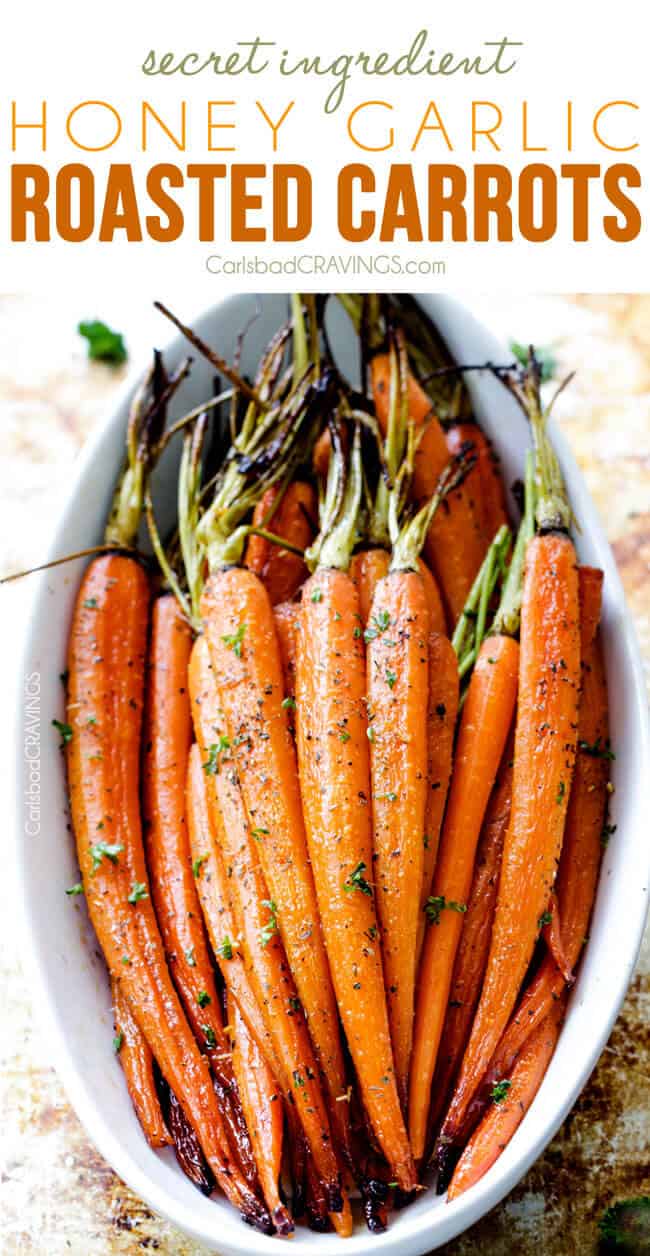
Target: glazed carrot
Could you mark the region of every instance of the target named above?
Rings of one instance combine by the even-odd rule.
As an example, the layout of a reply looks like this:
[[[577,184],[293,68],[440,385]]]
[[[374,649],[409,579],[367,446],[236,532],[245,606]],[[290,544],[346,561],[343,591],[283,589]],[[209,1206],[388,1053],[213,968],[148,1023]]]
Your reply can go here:
[[[450,790],[433,885],[433,893],[427,904],[428,928],[423,946],[416,1011],[409,1102],[409,1128],[415,1159],[424,1155],[430,1092],[457,950],[471,885],[476,847],[487,804],[508,735],[516,699],[519,647],[513,637],[491,635],[483,642],[472,674],[460,723]]]
[[[278,906],[269,889],[262,870],[260,856],[266,825],[249,825],[237,779],[231,740],[219,731],[223,726],[220,694],[217,687],[206,637],[200,637],[195,641],[190,662],[189,681],[194,721],[203,764],[214,765],[214,771],[203,771],[208,783],[210,807],[225,865],[233,871],[228,879],[232,889],[238,935],[249,975],[273,1043],[287,1101],[296,1108],[317,1167],[336,1206],[340,1204],[339,1170],[332,1146],[329,1122],[316,1064],[302,1008],[279,933]],[[246,577],[262,588],[251,573],[244,573]]]
[[[139,563],[129,556],[110,554],[94,560],[87,569],[75,604],[69,642],[68,723],[72,731],[67,747],[71,811],[89,914],[113,978],[119,982],[141,1029],[165,1077],[181,1103],[189,1121],[199,1135],[206,1160],[229,1199],[260,1227],[270,1229],[269,1216],[250,1190],[230,1154],[226,1132],[204,1061],[183,1013],[166,965],[162,942],[151,903],[141,833],[139,790],[140,737],[149,595],[148,579]]]
[[[296,603],[284,602],[274,607],[273,612],[276,632],[280,653],[283,677],[286,706],[290,713],[291,724],[291,701],[295,696],[295,673],[297,646],[296,637],[297,625],[299,617],[299,607]]]
[[[478,1182],[495,1162],[512,1137],[532,1104],[546,1072],[557,1042],[565,1009],[565,999],[561,999],[531,1037],[515,1064],[512,1074],[507,1081],[502,1081],[491,1107],[463,1153],[452,1179],[448,1195],[449,1201],[455,1199]]]
[[[471,487],[478,515],[485,535],[491,539],[500,527],[509,523],[504,486],[499,467],[499,460],[491,443],[475,421],[454,423],[448,428],[446,436],[448,447],[451,453],[457,453],[466,442],[473,443],[477,460],[476,466],[466,481]]]
[[[593,569],[579,568],[581,616],[582,683],[579,712],[578,749],[557,881],[563,949],[567,967],[572,970],[576,964],[587,935],[602,853],[602,836],[607,804],[608,759],[607,692],[599,641],[593,639],[594,621],[598,615],[598,598],[594,596]],[[483,1110],[495,1078],[509,1075],[516,1057],[533,1031],[548,1014],[565,987],[565,977],[549,953],[525,991],[491,1061],[480,1091],[468,1109],[461,1142],[469,1136]],[[580,747],[587,746],[599,752],[593,753]]]
[[[187,682],[187,670],[193,635],[173,596],[166,595],[155,600],[152,609],[144,724],[143,789],[144,838],[153,902],[166,951],[170,971],[189,1020],[200,1043],[205,1046],[208,1027],[215,1046],[205,1048],[218,1080],[227,1091],[232,1082],[229,1045],[223,1030],[219,1000],[203,928],[195,880],[192,873],[186,818],[185,793],[188,758],[192,736],[190,703]]]
[[[537,384],[527,375],[525,402],[533,427],[540,494],[536,514],[539,532],[527,545],[521,617],[521,651],[511,820],[504,846],[500,883],[485,981],[457,1086],[440,1134],[440,1156],[453,1143],[510,1016],[533,951],[559,861],[576,752],[580,674],[579,600],[575,549],[567,532],[570,514],[558,463],[546,437]]]
[[[145,1038],[134,1019],[128,1004],[117,982],[113,980],[111,984],[115,1035],[114,1045],[124,1074],[129,1094],[138,1119],[150,1146],[160,1148],[170,1144],[172,1140],[164,1120],[157,1093],[153,1070],[154,1063],[152,1053]]]
[[[564,979],[567,984],[572,984],[574,977],[564,947],[563,943],[557,896],[554,890],[550,894],[547,908],[542,918],[543,924],[541,932],[547,947]]]
[[[187,785],[187,814],[192,864],[197,873],[196,881],[200,903],[214,956],[219,967],[228,996],[245,1020],[249,1032],[255,1040],[270,1070],[277,1073],[278,1066],[271,1037],[257,1001],[257,994],[251,982],[239,948],[238,931],[229,888],[230,879],[227,875],[214,828],[214,820],[208,799],[206,775],[203,769],[201,752],[195,743],[190,751]]]
[[[431,525],[425,548],[425,558],[435,574],[451,622],[455,622],[461,612],[485,552],[487,541],[466,487],[463,483],[447,498],[443,509],[438,511]],[[410,372],[408,378],[408,410],[410,419],[424,430],[416,451],[413,480],[413,494],[418,501],[431,498],[450,456],[442,426],[432,412],[432,402]],[[391,367],[389,354],[378,354],[371,361],[372,389],[378,420],[385,432],[389,414]]]
[[[303,550],[309,546],[316,530],[317,504],[315,492],[309,483],[295,480],[291,482],[283,493],[280,484],[272,485],[256,505],[253,515],[253,526],[271,532]],[[248,541],[244,564],[259,577],[267,588],[272,605],[291,599],[308,574],[304,561],[296,554],[282,548],[265,537],[253,534]]]
[[[397,1083],[403,1108],[406,1104],[408,1071],[412,1042],[417,938],[423,877],[425,803],[427,799],[427,721],[422,717],[428,701],[428,667],[429,614],[424,584],[417,570],[396,569],[392,568],[377,584],[365,633],[367,656],[368,737],[370,747],[373,829],[373,875],[382,946],[386,992]]]
[[[378,583],[387,574],[390,564],[390,555],[387,550],[376,547],[362,550],[353,556],[350,566],[350,575],[358,589],[359,594],[361,622],[363,627],[367,625],[373,598]],[[438,586],[434,576],[423,560],[418,559],[418,570],[424,583],[429,615],[431,632],[446,633],[446,618]]]
[[[293,1223],[284,1203],[280,1200],[279,1187],[283,1140],[283,1106],[281,1090],[240,1013],[237,1004],[233,1002],[228,1008],[233,1038],[233,1064],[243,1108],[251,1138],[263,1192],[277,1232],[285,1237],[293,1231]]]
[[[581,564],[578,571],[578,583],[580,610],[580,630],[581,652],[584,656],[588,648],[592,643],[596,634],[601,617],[602,599],[603,573],[601,569]]]
[[[198,1137],[188,1121],[178,1100],[163,1077],[158,1073],[158,1089],[165,1118],[172,1135],[175,1155],[181,1169],[197,1188],[205,1195],[211,1195],[215,1186],[215,1180],[202,1152]]]
[[[488,954],[504,837],[509,820],[511,803],[513,736],[508,739],[487,808],[477,850],[471,891],[468,900],[468,908],[456,957],[432,1091],[432,1102],[429,1121],[431,1129],[445,1108],[469,1035],[474,1014],[480,994]]]
[[[433,876],[437,858],[440,833],[452,768],[453,746],[459,699],[459,680],[457,656],[449,639],[438,631],[430,632],[428,647],[429,657],[429,686],[427,716],[427,790],[424,825],[424,847],[422,887],[418,933],[417,954],[419,960],[426,925],[425,906],[432,889]]]
[[[298,759],[303,810],[322,923],[339,1010],[368,1120],[396,1179],[408,1190],[415,1184],[414,1168],[402,1117],[396,1083],[372,885],[372,827],[370,801],[370,773],[366,713],[366,672],[358,593],[348,571],[361,497],[362,479],[359,430],[357,426],[347,473],[338,447],[331,464],[326,501],[338,503],[331,517],[326,510],[312,559],[316,569],[305,586],[301,604],[296,681]],[[337,479],[345,481],[345,492],[336,492]]]

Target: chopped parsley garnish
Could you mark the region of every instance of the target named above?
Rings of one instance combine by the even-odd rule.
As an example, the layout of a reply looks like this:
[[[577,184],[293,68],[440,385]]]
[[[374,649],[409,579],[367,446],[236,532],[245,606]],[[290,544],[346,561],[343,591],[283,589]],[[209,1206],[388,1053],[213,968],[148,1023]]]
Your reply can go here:
[[[105,323],[100,320],[81,321],[77,328],[78,333],[88,341],[87,350],[89,360],[104,362],[113,365],[120,365],[127,360],[127,351],[122,334],[114,331]]]
[[[233,957],[233,947],[231,939],[228,935],[225,935],[218,949],[220,956],[226,960],[231,960]]]
[[[363,861],[358,863],[350,875],[344,882],[343,889],[347,892],[351,892],[357,890],[368,896],[372,896],[372,891],[371,887],[363,875],[366,870],[366,865]]]
[[[120,1030],[113,1038],[112,1043],[112,1047],[115,1054],[119,1053],[123,1043],[124,1037],[123,1033]]]
[[[223,643],[230,649],[232,649],[237,658],[241,658],[242,645],[247,626],[246,623],[241,623],[234,634],[227,634],[222,636]]]
[[[612,761],[616,759],[616,755],[611,751],[609,739],[602,745],[600,736],[595,742],[591,744],[583,740],[578,741],[578,746],[579,750],[591,757]]]
[[[387,667],[385,674],[386,682],[391,690],[393,689],[396,683],[397,679],[397,674]]]
[[[558,791],[556,798],[557,805],[561,805],[566,793],[566,786],[564,780],[561,780],[559,784]]]
[[[84,888],[82,883],[78,882],[65,890],[66,896],[76,896],[84,894]]]
[[[295,996],[290,996],[288,1001],[289,1005],[290,1012],[298,1013],[301,1009],[301,1003],[299,998]]]
[[[538,921],[538,926],[540,929],[547,925],[550,925],[552,922],[552,913],[546,910],[540,917]]]
[[[192,871],[195,878],[199,877],[202,865],[208,860],[209,856],[208,854],[204,854],[195,859],[192,864]]]
[[[435,925],[440,923],[441,914],[443,910],[449,910],[463,914],[467,911],[467,906],[452,900],[447,900],[443,894],[442,896],[430,896],[427,900],[424,909],[429,923]]]
[[[282,704],[283,709],[296,711],[296,702],[294,698],[290,696],[288,696],[283,699]]]
[[[339,730],[339,738],[341,742],[345,743],[350,740],[350,734],[344,729]]]
[[[206,1045],[212,1048],[216,1046],[216,1037],[212,1028],[206,1024],[202,1024],[201,1029],[204,1035]]]
[[[301,1088],[305,1086],[305,1081],[302,1075],[299,1070],[293,1070],[293,1074],[294,1086],[297,1088]]]
[[[367,737],[370,742],[374,744],[375,740],[375,732],[374,728],[370,725],[367,729]]]
[[[356,640],[360,639],[362,635],[362,631],[360,627],[356,626],[353,630],[353,638]]]
[[[93,874],[100,866],[105,856],[111,863],[117,864],[119,854],[123,852],[124,848],[122,843],[110,844],[105,841],[101,841],[89,847],[93,863],[92,870]]]
[[[269,909],[269,920],[263,928],[260,935],[260,940],[263,947],[266,947],[272,939],[278,933],[277,912],[277,906],[273,900],[262,900],[262,904]]]
[[[68,724],[53,718],[52,725],[59,733],[61,737],[61,744],[60,748],[62,748],[69,743],[73,735],[73,728]]]
[[[225,757],[230,749],[230,739],[226,736],[220,735],[218,742],[213,744],[208,747],[208,759],[202,766],[206,774],[216,775],[219,773],[221,756]]]
[[[311,595],[311,599],[312,603],[321,603],[323,595],[321,589],[314,589]]]
[[[83,601],[83,607],[87,609],[94,609],[98,608],[98,603],[96,598],[92,597],[87,599]]]
[[[372,616],[369,626],[365,629],[364,638],[367,643],[371,642],[386,631],[390,624],[390,617],[387,611],[383,610]]]
[[[211,999],[209,995],[205,990],[200,990],[197,996],[197,1003],[200,1008],[204,1008],[206,1006],[211,1003]]]
[[[149,897],[145,884],[140,882],[134,881],[132,888],[128,896],[128,902],[131,904],[135,904]]]
[[[268,836],[270,831],[266,828],[260,827],[256,827],[251,830],[251,836],[258,842],[260,842],[264,836]]]
[[[495,1083],[491,1091],[491,1098],[495,1104],[500,1104],[506,1099],[512,1083],[508,1080],[504,1079]]]
[[[382,794],[375,794],[375,798],[378,800],[386,800],[392,802],[397,801],[397,794],[393,791],[389,791]]]

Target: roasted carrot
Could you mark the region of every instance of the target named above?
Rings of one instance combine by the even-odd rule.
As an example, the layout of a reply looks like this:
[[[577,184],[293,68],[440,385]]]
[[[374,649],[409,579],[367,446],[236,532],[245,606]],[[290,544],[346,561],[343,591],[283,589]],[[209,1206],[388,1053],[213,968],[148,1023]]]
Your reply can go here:
[[[519,648],[512,636],[489,636],[482,645],[472,674],[460,724],[448,802],[433,883],[433,892],[425,907],[430,924],[423,945],[416,1012],[409,1103],[409,1128],[415,1158],[421,1158],[424,1153],[431,1086],[455,960],[471,884],[476,847],[489,797],[505,745],[516,701]]]
[[[601,581],[593,568],[579,568],[581,619],[582,684],[580,699],[577,755],[557,881],[557,888],[563,949],[567,968],[572,970],[577,962],[586,937],[597,884],[607,803],[608,758],[607,693],[600,645],[594,634],[599,614]],[[459,1142],[466,1141],[485,1108],[495,1078],[509,1075],[515,1059],[530,1035],[546,1017],[565,987],[565,976],[550,953],[545,958],[523,995],[493,1056],[480,1089],[469,1107]]]
[[[539,496],[536,511],[538,534],[527,544],[521,616],[521,650],[511,819],[504,846],[500,883],[485,982],[455,1092],[440,1134],[440,1155],[443,1161],[450,1145],[455,1143],[469,1103],[476,1092],[510,1016],[533,951],[555,876],[561,848],[576,752],[580,663],[578,580],[575,550],[568,533],[570,515],[560,469],[546,435],[536,375],[533,369],[526,376],[522,400],[530,416],[535,443]]]
[[[111,554],[95,559],[85,573],[74,609],[69,642],[68,723],[72,731],[67,747],[71,812],[89,913],[112,976],[121,985],[135,1017],[163,1073],[200,1138],[205,1157],[225,1193],[246,1217],[268,1231],[269,1215],[250,1190],[232,1158],[223,1122],[204,1062],[184,1015],[166,965],[163,946],[151,903],[142,841],[139,793],[139,756],[149,595],[148,580],[140,564],[130,556]]]
[[[424,826],[424,838],[423,873],[417,948],[418,960],[421,951],[426,925],[425,906],[432,889],[433,874],[436,865],[442,819],[445,808],[452,766],[453,746],[459,699],[459,680],[457,656],[449,639],[437,630],[430,633],[428,645],[429,663],[429,677],[427,719],[427,789]]]
[[[504,486],[499,467],[499,460],[491,443],[475,421],[453,423],[446,432],[447,445],[451,453],[457,453],[468,442],[474,446],[477,462],[466,482],[472,490],[473,498],[485,536],[492,538],[500,527],[509,523]]]
[[[115,1034],[114,1047],[119,1059],[133,1106],[148,1143],[155,1148],[161,1148],[173,1142],[170,1133],[166,1126],[158,1098],[154,1076],[154,1062],[151,1050],[131,1012],[128,1003],[117,982],[113,980],[111,984]]]
[[[238,930],[229,887],[231,878],[227,875],[214,827],[214,818],[209,803],[206,777],[199,748],[195,743],[190,751],[187,786],[187,815],[192,863],[195,871],[198,894],[212,949],[230,1000],[239,1009],[271,1072],[279,1071],[273,1043],[257,1000],[257,994],[250,980],[240,949]]]
[[[355,437],[348,484],[341,505],[342,516],[320,546],[318,566],[305,587],[302,597],[297,666],[297,735],[301,791],[311,861],[317,887],[320,912],[340,1014],[359,1083],[362,1099],[373,1129],[396,1179],[408,1190],[415,1184],[414,1169],[400,1107],[395,1077],[372,884],[372,837],[370,795],[370,772],[366,716],[366,670],[357,590],[347,570],[361,486],[358,433]]]
[[[573,981],[573,974],[564,948],[558,906],[557,896],[554,890],[550,894],[547,908],[542,918],[543,923],[541,932],[546,945],[566,983],[570,985]]]
[[[467,1041],[481,989],[488,953],[505,831],[509,821],[511,802],[513,741],[511,736],[506,744],[492,792],[487,807],[477,851],[471,891],[461,937],[456,957],[432,1090],[432,1101],[429,1122],[432,1129],[449,1100],[451,1090]]]
[[[297,625],[299,617],[299,607],[296,603],[284,602],[274,607],[274,622],[280,653],[284,683],[285,701],[285,707],[289,712],[289,723],[293,723],[291,715],[293,700],[295,696],[295,676],[297,645],[296,638]]]
[[[175,1155],[178,1163],[185,1174],[202,1193],[209,1196],[213,1192],[215,1185],[214,1177],[204,1157],[198,1137],[189,1123],[181,1105],[163,1077],[158,1070],[157,1075],[158,1091],[166,1121],[172,1135]]]
[[[228,1004],[228,1012],[233,1038],[233,1064],[239,1092],[252,1142],[262,1189],[277,1232],[285,1237],[293,1231],[293,1223],[285,1205],[280,1198],[279,1189],[283,1140],[283,1105],[281,1088],[269,1068],[236,1003]]]
[[[223,728],[222,699],[217,686],[206,637],[199,637],[195,643],[190,661],[189,680],[194,722],[209,790],[210,805],[224,861],[232,871],[230,879],[235,907],[237,930],[251,979],[273,1043],[287,1101],[295,1106],[317,1167],[329,1191],[332,1207],[340,1206],[339,1170],[332,1144],[330,1128],[318,1070],[306,1027],[303,1010],[280,937],[277,900],[272,897],[261,867],[260,852],[267,825],[249,824],[241,794],[230,739],[219,731]],[[263,592],[262,586],[250,572],[243,574]]]
[[[448,1194],[449,1201],[455,1199],[479,1181],[498,1158],[511,1139],[532,1104],[546,1072],[557,1042],[565,1010],[565,999],[561,998],[536,1031],[531,1035],[525,1048],[517,1059],[511,1076],[495,1084],[492,1105],[462,1155],[451,1182]]]
[[[455,622],[461,612],[485,552],[487,541],[466,485],[462,483],[446,500],[443,508],[435,514],[425,546],[425,558],[435,574],[451,622]],[[429,499],[435,491],[438,480],[450,457],[443,429],[432,410],[432,403],[411,372],[408,377],[408,413],[415,426],[424,429],[415,454],[413,481],[413,494],[417,501]],[[372,358],[371,371],[373,396],[380,426],[385,431],[389,415],[391,367],[389,354],[379,354]]]
[[[315,491],[307,482],[294,480],[284,490],[277,483],[271,486],[256,505],[253,515],[253,527],[264,531],[269,530],[303,551],[312,542],[316,527],[317,505]],[[308,575],[304,560],[297,554],[285,549],[265,536],[253,533],[248,542],[245,558],[245,566],[259,577],[267,588],[272,605],[290,600]]]

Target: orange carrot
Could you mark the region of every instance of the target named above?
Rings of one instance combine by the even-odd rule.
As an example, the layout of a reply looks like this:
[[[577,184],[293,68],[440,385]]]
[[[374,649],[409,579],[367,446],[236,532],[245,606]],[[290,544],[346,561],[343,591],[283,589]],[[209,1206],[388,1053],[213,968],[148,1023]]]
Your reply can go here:
[[[377,584],[387,574],[390,563],[390,555],[387,550],[379,548],[363,549],[353,556],[350,566],[350,574],[359,591],[360,611],[362,626],[366,626]],[[419,559],[418,568],[424,584],[429,613],[431,631],[446,634],[446,618],[439,589],[434,576],[423,560]]]
[[[372,876],[372,850],[369,755],[365,713],[366,679],[358,593],[348,573],[333,568],[319,568],[306,585],[302,598],[297,667],[297,727],[301,790],[310,855],[318,892],[321,917],[340,1013],[367,1114],[394,1176],[406,1190],[412,1188],[416,1179],[400,1108],[393,1063],[372,887],[365,874]]]
[[[457,657],[449,639],[438,631],[431,631],[429,638],[429,692],[427,712],[427,744],[428,748],[427,791],[424,826],[424,845],[423,872],[417,952],[419,958],[424,937],[426,920],[425,913],[426,902],[432,891],[432,882],[437,859],[440,833],[452,768],[453,746],[459,700],[459,678]]]
[[[296,636],[299,613],[299,606],[295,603],[283,602],[274,607],[273,612],[276,632],[280,653],[284,683],[285,701],[285,707],[291,714],[292,706],[292,701],[295,697],[295,676],[297,645]],[[292,722],[290,713],[290,724]]]
[[[516,701],[519,648],[513,637],[492,635],[483,642],[473,671],[460,724],[452,779],[431,897],[426,905],[430,924],[423,947],[416,1012],[409,1103],[410,1136],[416,1159],[424,1155],[431,1086],[455,960],[471,884],[476,847],[489,797],[505,744]]]
[[[596,578],[593,569],[579,568],[579,584],[581,619],[582,685],[580,698],[577,757],[567,814],[565,832],[557,880],[562,945],[568,970],[575,967],[586,937],[595,894],[602,851],[601,839],[606,815],[608,769],[607,691],[599,642],[593,638],[599,615],[601,581]],[[495,1078],[509,1075],[515,1059],[530,1035],[546,1017],[565,987],[565,977],[549,953],[527,988],[491,1061],[479,1093],[469,1107],[460,1142],[465,1141],[481,1114]],[[600,752],[595,754],[581,748],[583,744]]]
[[[465,1149],[454,1174],[448,1194],[449,1201],[457,1198],[482,1178],[507,1145],[529,1109],[542,1082],[557,1043],[565,1008],[565,999],[561,999],[530,1038],[524,1050],[517,1060],[510,1078],[496,1084],[492,1106]]]
[[[574,977],[563,944],[561,925],[558,906],[557,896],[554,890],[550,894],[547,909],[542,918],[543,923],[541,932],[547,947],[564,979],[567,984],[572,984]]]
[[[236,1003],[229,1004],[229,1014],[233,1036],[233,1065],[244,1112],[253,1147],[262,1189],[277,1232],[285,1237],[293,1231],[293,1223],[279,1193],[283,1138],[283,1107],[281,1090],[259,1049]]]
[[[339,1169],[332,1145],[330,1128],[317,1066],[307,1030],[302,1007],[280,937],[277,899],[272,898],[261,868],[260,852],[268,834],[263,820],[250,826],[240,790],[232,746],[234,738],[223,735],[222,693],[218,689],[206,637],[198,637],[190,659],[189,680],[194,722],[209,790],[209,803],[224,861],[233,874],[229,877],[235,908],[237,931],[250,977],[272,1039],[287,1102],[295,1106],[316,1165],[324,1181],[334,1208],[340,1205]],[[243,574],[263,591],[262,587],[250,573]],[[311,941],[308,932],[303,941]]]
[[[257,847],[271,899],[275,903],[279,929],[340,1132],[346,1119],[335,1099],[345,1090],[345,1074],[336,1007],[318,912],[314,882],[308,858],[295,752],[287,721],[280,654],[269,596],[258,578],[246,570],[233,568],[212,573],[201,598],[203,623],[223,713],[222,729],[230,744],[249,823],[260,837]]]
[[[283,493],[279,483],[268,488],[253,511],[253,527],[270,531],[300,549],[306,549],[314,538],[317,510],[316,494],[310,484],[300,481],[292,481]],[[245,566],[259,576],[266,587],[273,605],[290,600],[308,575],[307,568],[302,558],[264,537],[252,534],[248,542],[245,558]]]
[[[499,467],[499,460],[491,443],[475,421],[454,423],[447,431],[447,444],[451,453],[458,453],[463,444],[469,442],[474,445],[477,463],[466,482],[470,484],[474,501],[485,535],[491,539],[500,527],[509,523],[504,486]]]
[[[270,1230],[270,1218],[244,1180],[229,1150],[226,1132],[204,1060],[195,1041],[171,981],[149,891],[141,832],[139,781],[140,740],[149,595],[148,581],[140,564],[128,556],[109,554],[94,560],[85,573],[74,609],[69,644],[68,723],[72,729],[67,748],[71,811],[89,914],[113,979],[119,982],[162,1072],[200,1138],[205,1158],[227,1197],[261,1228]]]
[[[117,1053],[125,1078],[129,1094],[138,1119],[150,1146],[160,1148],[170,1144],[172,1140],[164,1120],[157,1093],[153,1070],[153,1056],[146,1040],[133,1017],[127,1001],[120,989],[119,985],[114,979],[111,984],[115,1033],[114,1047]]]
[[[412,1042],[417,938],[423,877],[425,803],[427,799],[427,725],[423,715],[428,699],[428,667],[429,614],[424,583],[417,570],[392,570],[377,583],[365,634],[367,649],[368,738],[370,746],[373,828],[373,869],[396,1077],[402,1105],[406,1105],[408,1071]]]
[[[455,622],[461,612],[485,552],[487,541],[464,482],[447,499],[432,521],[425,547],[425,557],[435,575],[446,606],[450,622]],[[430,400],[413,375],[408,375],[408,415],[417,426],[425,427],[415,455],[413,493],[417,501],[429,499],[434,493],[441,474],[449,460],[450,455],[442,426],[433,413]],[[391,369],[390,355],[378,354],[371,361],[372,388],[378,420],[384,432],[388,423]]]
[[[509,821],[511,802],[513,741],[511,736],[504,751],[494,787],[489,800],[478,846],[471,891],[465,920],[456,958],[432,1091],[430,1122],[431,1129],[449,1101],[451,1088],[468,1039],[475,1010],[479,998],[487,960],[505,832]]]
[[[214,827],[214,819],[209,803],[200,748],[195,744],[191,748],[188,766],[187,791],[187,816],[192,864],[195,871],[198,894],[213,953],[219,967],[224,984],[232,1003],[236,1004],[271,1071],[278,1072],[273,1043],[257,1000],[257,994],[250,980],[238,943],[238,929],[229,888],[230,879],[227,875]]]

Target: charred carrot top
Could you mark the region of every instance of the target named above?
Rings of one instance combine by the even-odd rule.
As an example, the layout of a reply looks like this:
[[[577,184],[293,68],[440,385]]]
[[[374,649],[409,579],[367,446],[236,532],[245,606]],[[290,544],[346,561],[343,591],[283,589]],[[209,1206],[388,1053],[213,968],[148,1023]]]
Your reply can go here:
[[[546,415],[540,403],[538,373],[533,362],[521,385],[514,385],[533,427],[538,493],[536,520],[539,532],[527,545],[521,615],[521,652],[512,811],[504,848],[498,897],[485,983],[454,1096],[440,1135],[440,1158],[444,1164],[448,1146],[456,1141],[468,1107],[508,1021],[531,956],[553,884],[560,855],[576,754],[580,665],[578,582],[575,550],[567,531],[571,516],[558,462],[544,430]]]
[[[154,1061],[151,1049],[133,1017],[126,999],[116,980],[111,981],[115,1035],[113,1045],[124,1074],[129,1094],[138,1119],[150,1146],[160,1148],[170,1144],[172,1139],[164,1121],[154,1079]]]
[[[529,1109],[542,1082],[557,1042],[565,1009],[565,999],[561,998],[544,1021],[532,1035],[515,1065],[511,1076],[495,1084],[490,1109],[466,1148],[454,1173],[448,1195],[450,1201],[456,1198],[478,1182],[497,1159],[507,1145]]]
[[[255,508],[253,515],[253,529],[260,529],[265,535],[253,533],[248,542],[244,565],[258,576],[266,586],[273,605],[290,600],[308,575],[307,567],[299,554],[292,552],[269,540],[266,532],[269,528],[279,537],[289,542],[300,551],[306,549],[313,539],[316,527],[317,503],[313,488],[308,483],[293,480],[283,491],[278,484],[268,489]]]
[[[321,535],[309,558],[316,567],[302,595],[296,681],[298,754],[303,809],[324,934],[338,1006],[370,1124],[396,1179],[408,1191],[415,1183],[414,1169],[400,1107],[393,1062],[374,895],[368,729],[365,706],[366,692],[365,651],[359,616],[359,597],[354,583],[347,571],[362,489],[359,434],[356,428],[344,495],[333,489],[335,476],[344,474],[339,462],[332,460]],[[339,505],[329,514],[332,501]]]

